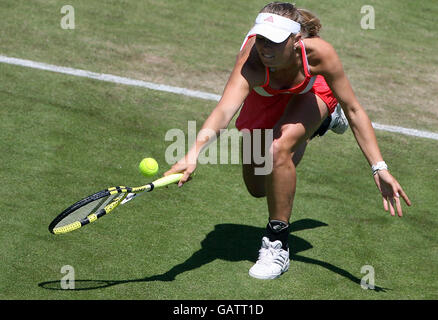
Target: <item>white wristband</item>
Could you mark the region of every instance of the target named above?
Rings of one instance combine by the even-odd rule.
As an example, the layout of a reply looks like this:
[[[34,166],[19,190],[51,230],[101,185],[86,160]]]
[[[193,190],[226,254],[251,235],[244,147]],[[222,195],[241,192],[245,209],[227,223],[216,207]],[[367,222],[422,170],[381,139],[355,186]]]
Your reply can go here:
[[[379,161],[381,162],[378,162],[374,165],[372,165],[372,169],[373,175],[377,174],[378,171],[383,170],[388,170],[388,166],[387,165],[384,161]]]

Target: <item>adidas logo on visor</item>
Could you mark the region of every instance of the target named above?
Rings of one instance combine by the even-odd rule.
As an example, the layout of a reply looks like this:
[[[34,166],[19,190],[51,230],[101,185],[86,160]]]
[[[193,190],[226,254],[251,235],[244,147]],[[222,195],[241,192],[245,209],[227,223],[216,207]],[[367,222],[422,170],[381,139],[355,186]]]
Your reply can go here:
[[[270,16],[267,18],[263,20],[269,22],[274,23],[274,21],[273,16]]]

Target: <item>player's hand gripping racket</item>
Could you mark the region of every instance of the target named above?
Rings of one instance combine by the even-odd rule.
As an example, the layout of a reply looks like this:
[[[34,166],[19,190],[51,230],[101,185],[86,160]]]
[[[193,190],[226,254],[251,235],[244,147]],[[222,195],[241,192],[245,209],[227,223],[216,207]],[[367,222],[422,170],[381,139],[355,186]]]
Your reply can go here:
[[[64,234],[78,229],[85,225],[93,222],[115,209],[119,204],[123,204],[133,199],[142,192],[149,192],[156,188],[163,187],[178,182],[184,174],[178,173],[163,177],[143,186],[133,188],[124,186],[112,187],[101,191],[87,197],[75,203],[66,209],[55,218],[49,225],[49,231],[54,234]]]

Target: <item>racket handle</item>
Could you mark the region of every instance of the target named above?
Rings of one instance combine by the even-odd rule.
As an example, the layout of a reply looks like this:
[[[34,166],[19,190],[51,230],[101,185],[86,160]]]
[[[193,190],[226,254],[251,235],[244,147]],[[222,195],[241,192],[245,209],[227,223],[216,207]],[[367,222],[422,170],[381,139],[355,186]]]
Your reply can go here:
[[[162,187],[164,186],[178,182],[182,178],[183,174],[181,173],[176,173],[178,174],[173,174],[163,177],[152,182],[153,186],[156,188]]]

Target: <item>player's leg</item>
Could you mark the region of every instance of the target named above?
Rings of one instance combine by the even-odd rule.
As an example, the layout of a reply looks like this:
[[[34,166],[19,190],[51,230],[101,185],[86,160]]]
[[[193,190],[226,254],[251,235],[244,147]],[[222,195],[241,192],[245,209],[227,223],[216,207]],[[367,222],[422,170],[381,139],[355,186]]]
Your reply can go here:
[[[247,149],[251,151],[251,155],[247,158],[251,159],[249,163],[244,163],[242,158],[242,173],[243,179],[249,193],[254,197],[258,198],[266,196],[265,183],[265,174],[256,174],[256,168],[263,168],[265,165],[265,163],[260,164],[256,164],[253,157],[252,152],[252,147]],[[299,146],[296,151],[292,153],[291,157],[295,167],[297,167],[303,156],[307,145],[307,141]],[[262,155],[263,159],[265,156],[264,152],[265,148],[265,131],[262,132],[260,139],[260,143],[261,145],[260,150],[262,150]],[[252,134],[248,140],[252,145],[254,138]],[[243,144],[241,147],[241,153],[243,156],[244,149]]]
[[[318,129],[328,114],[328,109],[325,103],[313,93],[306,94],[294,97],[289,103],[284,114],[274,128],[273,141],[269,150],[272,157],[273,164],[271,173],[265,176],[265,185],[269,214],[269,222],[266,229],[266,237],[263,237],[258,262],[248,271],[251,276],[262,279],[274,279],[289,269],[289,250],[288,246],[289,224],[296,187],[296,166],[292,158],[302,147],[312,136],[314,132]]]
[[[270,219],[288,222],[290,218],[295,193],[296,181],[296,167],[291,157],[300,147],[304,143],[310,139],[315,131],[319,128],[323,121],[328,115],[328,109],[325,103],[317,96],[310,92],[306,94],[295,96],[289,103],[283,115],[274,128],[274,133],[273,140],[270,150],[273,162],[272,172],[266,176],[266,192]]]

